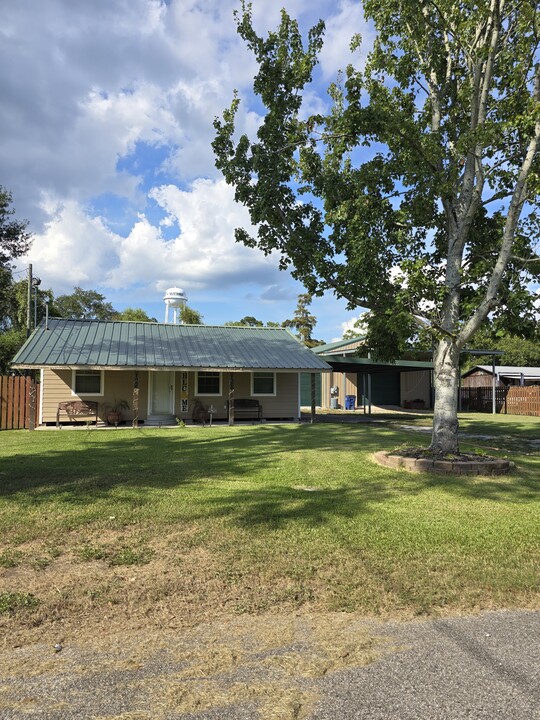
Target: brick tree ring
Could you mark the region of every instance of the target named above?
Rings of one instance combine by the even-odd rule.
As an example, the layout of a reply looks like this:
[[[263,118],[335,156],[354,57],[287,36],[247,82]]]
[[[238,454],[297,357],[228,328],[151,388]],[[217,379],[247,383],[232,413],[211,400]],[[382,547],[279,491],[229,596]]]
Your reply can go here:
[[[378,464],[390,468],[407,470],[412,472],[446,474],[475,476],[473,475],[502,475],[509,474],[513,468],[513,463],[507,460],[493,457],[486,457],[481,455],[463,454],[461,458],[441,459],[423,456],[415,457],[413,452],[409,455],[401,454],[397,451],[393,452],[380,451],[373,454],[372,458]]]

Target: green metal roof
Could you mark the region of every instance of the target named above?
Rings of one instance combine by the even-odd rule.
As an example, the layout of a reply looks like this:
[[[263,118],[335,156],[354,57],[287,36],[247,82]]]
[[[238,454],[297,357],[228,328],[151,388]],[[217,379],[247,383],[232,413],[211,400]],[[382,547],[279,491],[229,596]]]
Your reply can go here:
[[[426,361],[417,361],[397,360],[393,362],[387,362],[353,356],[343,357],[329,354],[323,357],[332,367],[335,371],[348,372],[374,373],[387,372],[393,370],[401,372],[421,370],[429,370],[433,368],[433,363]]]
[[[326,371],[330,369],[328,364],[303,345],[287,329],[232,326],[180,325],[119,321],[77,320],[50,318],[46,327],[43,321],[18,352],[11,364],[16,368],[61,367],[128,368],[189,368],[231,370],[254,369]]]
[[[359,342],[365,340],[365,335],[362,335],[347,339],[343,339],[331,343],[327,343],[323,345],[313,347],[312,351],[318,355],[331,352],[347,346],[352,345],[356,342]]]

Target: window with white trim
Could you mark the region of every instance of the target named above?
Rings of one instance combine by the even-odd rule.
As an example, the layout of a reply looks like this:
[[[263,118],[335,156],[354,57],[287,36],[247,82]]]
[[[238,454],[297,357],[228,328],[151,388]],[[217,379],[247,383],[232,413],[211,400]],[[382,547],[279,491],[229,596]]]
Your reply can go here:
[[[276,373],[272,372],[252,372],[252,383],[251,394],[254,396],[258,395],[265,396],[276,396]]]
[[[104,370],[73,370],[72,377],[72,391],[75,395],[94,396],[102,396],[104,393]]]
[[[221,389],[221,373],[212,371],[197,371],[196,390],[196,395],[201,396],[219,396],[222,394]]]

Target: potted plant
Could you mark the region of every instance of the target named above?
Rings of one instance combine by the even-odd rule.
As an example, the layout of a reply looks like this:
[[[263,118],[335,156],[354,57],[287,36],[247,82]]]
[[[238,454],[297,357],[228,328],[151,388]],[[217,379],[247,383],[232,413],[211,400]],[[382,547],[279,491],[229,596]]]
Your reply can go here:
[[[127,401],[122,399],[117,399],[115,395],[113,403],[107,403],[103,406],[107,423],[110,425],[119,425],[123,420],[122,411],[130,409]]]

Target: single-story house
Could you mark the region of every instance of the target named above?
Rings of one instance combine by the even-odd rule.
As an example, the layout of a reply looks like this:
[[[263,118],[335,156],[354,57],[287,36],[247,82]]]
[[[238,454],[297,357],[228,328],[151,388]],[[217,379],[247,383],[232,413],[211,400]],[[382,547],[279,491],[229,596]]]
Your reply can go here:
[[[41,323],[19,351],[12,363],[13,369],[40,371],[40,424],[55,424],[60,408],[71,401],[81,401],[97,408],[98,420],[106,419],[107,407],[123,399],[129,406],[124,419],[151,424],[164,424],[175,419],[192,421],[195,407],[200,405],[216,419],[234,420],[234,399],[239,419],[242,400],[244,405],[242,415],[247,418],[255,407],[253,419],[300,419],[301,373],[319,374],[331,371],[329,365],[303,345],[285,328],[190,325],[49,318]]]
[[[523,386],[540,385],[540,367],[476,365],[462,375],[462,387],[468,387],[472,388],[479,387],[492,387],[494,377],[495,379],[495,387]]]
[[[347,408],[347,397],[356,408],[371,404],[381,406],[399,406],[407,408],[430,408],[432,404],[432,362],[423,361],[399,360],[391,363],[373,360],[369,357],[361,357],[365,336],[358,336],[312,348],[313,352],[332,367],[332,372],[320,376],[319,403],[323,408]]]

